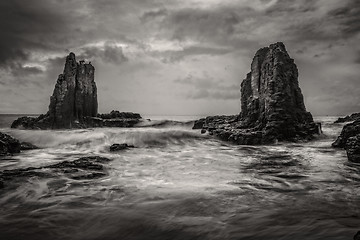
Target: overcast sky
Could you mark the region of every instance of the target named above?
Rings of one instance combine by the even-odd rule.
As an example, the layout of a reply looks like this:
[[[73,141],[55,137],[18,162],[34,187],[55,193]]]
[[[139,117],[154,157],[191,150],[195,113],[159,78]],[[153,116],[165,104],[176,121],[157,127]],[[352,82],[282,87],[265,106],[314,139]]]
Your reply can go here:
[[[49,99],[59,74],[63,71],[65,57],[72,50],[79,60],[83,59],[90,60],[95,67],[98,90],[99,112],[108,112],[113,109],[138,112],[144,115],[188,115],[237,114],[240,110],[240,83],[249,71],[252,59],[257,49],[282,40],[299,69],[299,79],[307,109],[315,115],[340,115],[360,111],[360,0],[166,0],[0,0],[0,113],[44,113],[48,110]]]

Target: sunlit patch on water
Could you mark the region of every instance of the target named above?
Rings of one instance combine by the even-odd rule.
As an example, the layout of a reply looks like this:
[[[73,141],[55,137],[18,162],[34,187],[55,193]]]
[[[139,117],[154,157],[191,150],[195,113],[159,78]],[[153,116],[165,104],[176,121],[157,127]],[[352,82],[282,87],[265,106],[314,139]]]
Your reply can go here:
[[[191,129],[191,124],[171,121],[160,121],[155,124],[146,123],[139,128],[119,129],[109,128],[63,131],[33,131],[6,129],[1,130],[23,141],[30,142],[42,148],[1,159],[0,166],[2,170],[45,166],[86,156],[102,156],[112,160],[103,164],[105,174],[92,178],[76,178],[76,173],[50,168],[42,168],[35,174],[5,182],[5,187],[0,192],[0,232],[3,239],[350,239],[360,228],[360,166],[347,161],[345,151],[331,148],[331,144],[341,130],[342,125],[332,123],[335,118],[321,118],[324,134],[316,141],[305,143],[287,143],[265,146],[239,146],[217,140]],[[136,147],[124,151],[110,152],[108,147],[114,143],[128,143]]]

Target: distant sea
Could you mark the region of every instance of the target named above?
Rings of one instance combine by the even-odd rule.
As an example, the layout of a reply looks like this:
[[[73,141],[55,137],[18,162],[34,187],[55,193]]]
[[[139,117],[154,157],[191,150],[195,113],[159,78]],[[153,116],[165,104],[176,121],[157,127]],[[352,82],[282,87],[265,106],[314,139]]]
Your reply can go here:
[[[27,151],[0,159],[0,170],[5,170],[44,166],[65,161],[70,161],[86,156],[102,156],[111,159],[105,166],[107,172],[106,176],[93,179],[72,179],[65,172],[47,168],[42,169],[45,177],[30,177],[18,180],[0,190],[0,239],[179,239],[274,239],[306,240],[311,239],[351,239],[360,228],[360,166],[348,162],[345,151],[331,148],[331,144],[341,131],[343,124],[333,124],[337,117],[316,117],[322,124],[324,134],[315,141],[300,143],[283,143],[261,146],[241,146],[221,141],[206,134],[200,134],[199,130],[192,130],[193,122],[199,116],[144,116],[151,119],[134,128],[103,128],[68,130],[26,130],[10,129],[11,122],[20,115],[0,115],[0,131],[11,135],[20,140],[37,145],[40,149]],[[114,143],[127,143],[136,147],[123,151],[110,153],[109,146]]]

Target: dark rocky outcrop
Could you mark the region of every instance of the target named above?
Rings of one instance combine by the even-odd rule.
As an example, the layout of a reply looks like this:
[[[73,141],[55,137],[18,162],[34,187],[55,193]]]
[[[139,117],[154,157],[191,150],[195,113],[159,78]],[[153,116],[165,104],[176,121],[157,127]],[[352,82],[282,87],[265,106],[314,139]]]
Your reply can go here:
[[[111,151],[116,151],[125,150],[130,148],[134,148],[134,146],[133,145],[129,145],[125,143],[121,144],[112,144],[109,149]]]
[[[108,114],[98,114],[97,117],[103,119],[140,119],[142,118],[139,113],[125,112],[121,112],[113,110]]]
[[[77,125],[78,128],[97,127],[132,127],[142,121],[142,117],[138,113],[126,112],[121,112],[112,110],[109,114],[98,114],[97,117],[84,117],[83,119],[83,123]]]
[[[261,144],[272,143],[278,141],[289,141],[308,140],[312,139],[314,135],[321,133],[321,125],[314,123],[311,113],[307,112],[304,103],[303,98],[298,81],[298,71],[293,59],[291,59],[286,50],[284,44],[279,42],[258,50],[251,64],[251,70],[241,84],[241,113],[237,116],[218,116],[201,119],[195,122],[194,128],[202,128],[219,137],[224,140],[231,141],[238,144]]]
[[[50,103],[48,112],[36,118],[28,117],[21,117],[14,121],[11,126],[13,128],[36,129],[60,129],[77,128],[100,127],[130,127],[141,121],[141,116],[136,113],[122,113],[118,111],[113,111],[109,114],[98,114],[97,90],[94,78],[95,68],[89,63],[83,61],[77,62],[74,53],[70,53],[66,58],[64,70],[59,76],[52,95],[50,98]]]
[[[34,117],[26,117],[28,116],[21,117],[17,119],[12,123],[11,128],[31,129],[49,129],[53,128],[53,125],[50,120],[48,114],[43,114],[36,118]]]
[[[352,123],[346,124],[343,128],[340,134],[336,140],[332,145],[333,147],[338,148],[344,148],[346,147],[346,143],[349,138],[352,137],[357,136],[355,135],[360,134],[360,120],[357,120]]]
[[[347,152],[347,154],[349,161],[360,163],[360,119],[358,119],[351,123],[345,125],[342,130],[340,134],[336,140],[332,145],[333,147],[338,148],[344,148]]]
[[[341,123],[353,121],[360,119],[360,113],[353,113],[353,114],[345,116],[346,117],[341,117],[337,119],[334,123]]]
[[[19,141],[16,139],[6,134],[0,132],[0,156],[16,153],[19,153],[21,149],[21,145]]]
[[[81,122],[75,122],[72,124],[72,128],[82,128],[105,127],[132,127],[142,121],[140,114],[134,113],[125,112],[123,116],[127,116],[122,118],[110,118],[111,114],[98,114],[98,117],[83,117]],[[12,122],[11,128],[32,129],[52,129],[51,125],[47,120],[43,121],[38,118],[26,117],[22,117]],[[106,118],[102,118],[101,116],[106,116]]]

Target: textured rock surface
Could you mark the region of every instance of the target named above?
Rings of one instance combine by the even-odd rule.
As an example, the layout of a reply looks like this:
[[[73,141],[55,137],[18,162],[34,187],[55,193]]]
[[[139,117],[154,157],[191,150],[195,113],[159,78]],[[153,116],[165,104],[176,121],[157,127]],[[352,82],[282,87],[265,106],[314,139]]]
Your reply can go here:
[[[9,154],[18,153],[20,152],[21,145],[19,141],[16,139],[6,134],[0,132],[0,156]]]
[[[202,128],[206,129],[218,136],[222,139],[234,142],[238,144],[257,144],[272,143],[278,141],[287,141],[308,140],[312,138],[314,134],[319,134],[321,131],[320,125],[314,123],[312,115],[306,111],[301,91],[298,82],[298,71],[293,59],[290,58],[283,43],[276,43],[257,51],[251,65],[251,70],[241,84],[241,113],[237,118],[220,116],[216,117],[210,117],[195,122],[194,128],[199,128],[203,124]]]
[[[346,143],[345,147],[347,154],[348,160],[352,162],[360,163],[360,134],[356,134],[358,135],[349,138]]]
[[[339,148],[343,148],[346,150],[349,161],[360,163],[360,119],[345,125],[342,130],[339,137],[336,140],[332,145],[334,147]]]
[[[335,122],[336,123],[341,123],[353,121],[360,119],[360,113],[353,113],[353,114],[343,117],[338,118]]]
[[[352,123],[346,124],[343,128],[340,134],[336,140],[332,145],[333,147],[340,148],[345,148],[347,140],[351,137],[353,137],[360,133],[360,120],[357,120]]]

